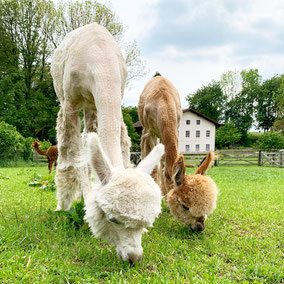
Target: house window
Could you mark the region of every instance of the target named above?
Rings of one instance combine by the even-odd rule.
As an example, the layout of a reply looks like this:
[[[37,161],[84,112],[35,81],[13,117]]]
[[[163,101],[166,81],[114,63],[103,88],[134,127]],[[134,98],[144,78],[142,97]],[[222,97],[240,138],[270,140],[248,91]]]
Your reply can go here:
[[[206,137],[210,137],[210,130],[206,130]]]
[[[210,151],[210,144],[206,144],[206,151]]]
[[[185,137],[190,137],[190,131],[187,130],[185,134]]]
[[[197,152],[200,151],[200,146],[201,145],[197,144],[195,145],[195,149]]]
[[[196,120],[196,124],[199,125],[200,125],[200,120]]]
[[[185,146],[185,151],[188,152],[190,151],[190,145],[185,145],[186,147]]]
[[[200,130],[197,130],[196,133],[196,137],[200,137]]]
[[[186,125],[190,125],[190,120],[186,120]]]

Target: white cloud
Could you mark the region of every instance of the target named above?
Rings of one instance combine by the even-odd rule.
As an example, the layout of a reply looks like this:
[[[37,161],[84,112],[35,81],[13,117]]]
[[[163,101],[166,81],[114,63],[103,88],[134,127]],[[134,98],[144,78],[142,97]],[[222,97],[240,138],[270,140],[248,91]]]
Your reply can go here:
[[[141,91],[145,85],[157,71],[174,83],[181,96],[183,107],[187,107],[185,96],[195,91],[203,85],[214,79],[219,81],[221,74],[231,70],[238,70],[254,68],[259,69],[259,73],[265,80],[275,75],[284,73],[284,0],[241,0],[237,1],[225,0],[205,0],[201,1],[189,0],[151,0],[137,1],[125,0],[115,1],[108,1],[121,19],[124,24],[128,26],[126,33],[126,40],[136,40],[141,51],[141,58],[147,61],[149,72],[146,78],[133,82],[131,88],[126,90],[124,102],[127,105],[137,105]]]

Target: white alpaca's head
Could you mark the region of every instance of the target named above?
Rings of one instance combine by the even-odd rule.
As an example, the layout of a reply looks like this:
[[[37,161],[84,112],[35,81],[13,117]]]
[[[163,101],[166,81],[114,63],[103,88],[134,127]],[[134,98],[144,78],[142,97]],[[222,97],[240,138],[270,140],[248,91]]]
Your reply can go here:
[[[105,240],[115,247],[118,254],[123,260],[132,263],[138,262],[143,257],[143,250],[141,245],[142,235],[142,231],[144,227],[152,226],[155,219],[159,214],[161,210],[161,194],[160,189],[150,175],[155,166],[159,163],[160,159],[164,153],[164,146],[161,144],[157,145],[151,152],[139,165],[136,169],[132,168],[113,168],[108,158],[103,151],[98,136],[94,132],[88,135],[88,146],[90,163],[96,172],[101,183],[93,184],[93,189],[88,195],[85,201],[86,205],[85,208],[86,212],[85,219],[89,225],[94,235]]]

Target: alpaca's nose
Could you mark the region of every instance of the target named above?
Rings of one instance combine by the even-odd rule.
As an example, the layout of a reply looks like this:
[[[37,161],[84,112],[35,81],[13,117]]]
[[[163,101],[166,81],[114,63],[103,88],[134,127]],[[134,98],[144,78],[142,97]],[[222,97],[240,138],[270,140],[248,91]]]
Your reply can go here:
[[[131,252],[132,253],[128,253],[127,257],[127,261],[129,262],[131,266],[136,264],[140,262],[143,256],[143,253],[139,254],[138,254]]]
[[[198,232],[200,232],[204,230],[205,228],[205,223],[204,225],[201,223],[196,223],[194,224],[196,225],[192,226],[193,231]]]

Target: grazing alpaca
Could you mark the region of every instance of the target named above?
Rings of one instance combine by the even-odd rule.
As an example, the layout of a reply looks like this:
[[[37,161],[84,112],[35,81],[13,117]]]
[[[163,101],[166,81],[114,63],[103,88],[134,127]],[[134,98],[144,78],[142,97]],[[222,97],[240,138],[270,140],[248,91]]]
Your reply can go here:
[[[142,258],[141,235],[143,226],[152,224],[160,209],[160,192],[158,195],[156,185],[150,176],[140,172],[151,166],[144,163],[145,169],[141,166],[137,169],[128,169],[130,165],[130,142],[121,112],[121,101],[123,96],[127,73],[124,59],[118,46],[109,32],[103,26],[93,23],[70,32],[56,50],[52,60],[51,69],[55,90],[60,102],[60,109],[57,120],[57,136],[59,153],[57,170],[55,179],[57,187],[57,194],[58,204],[56,210],[69,210],[73,199],[82,191],[86,204],[86,219],[94,234],[103,238],[115,246],[118,253],[123,259],[132,263]],[[95,169],[101,182],[100,189],[94,189],[90,182],[89,172],[87,167],[78,162],[78,158],[81,148],[85,146],[88,132],[97,132],[103,151],[101,148],[97,138],[87,140],[91,151],[91,163]],[[82,110],[84,114],[84,132],[81,139],[81,122],[78,115]],[[120,214],[121,225],[112,219]],[[141,205],[152,210],[148,211],[142,213]],[[154,159],[157,163],[163,152]],[[135,199],[137,195],[142,194],[146,195]]]
[[[49,172],[50,174],[52,170],[53,161],[56,168],[57,163],[58,152],[57,145],[55,145],[50,147],[45,151],[39,149],[40,145],[41,144],[37,141],[34,141],[31,146],[35,148],[35,149],[40,155],[47,156],[48,160],[48,164]]]
[[[100,180],[100,184],[93,184],[93,189],[89,193],[85,194],[86,212],[85,219],[88,223],[94,235],[104,239],[116,248],[117,253],[124,261],[128,260],[131,264],[138,261],[142,258],[143,252],[141,241],[142,232],[144,227],[151,226],[161,210],[161,193],[159,187],[151,177],[150,174],[155,166],[159,163],[161,157],[164,153],[164,146],[161,144],[157,145],[143,161],[139,165],[136,169],[130,168],[126,169],[122,168],[114,168],[103,150],[96,133],[90,133],[88,136],[88,145],[89,151],[88,155],[91,165],[96,172]]]
[[[157,143],[158,138],[165,147],[165,157],[162,158],[161,165],[160,174],[162,194],[166,197],[166,202],[175,218],[185,224],[190,225],[193,230],[200,231],[205,229],[205,220],[208,214],[212,213],[216,207],[217,189],[215,183],[209,177],[203,176],[214,158],[213,153],[209,153],[206,159],[202,164],[195,172],[193,176],[185,175],[185,165],[183,156],[178,153],[178,128],[182,113],[179,95],[177,91],[170,81],[160,76],[152,78],[145,87],[140,97],[138,108],[139,117],[143,127],[143,130],[141,143],[142,159],[146,157],[151,150]],[[157,182],[157,168],[152,175]]]

